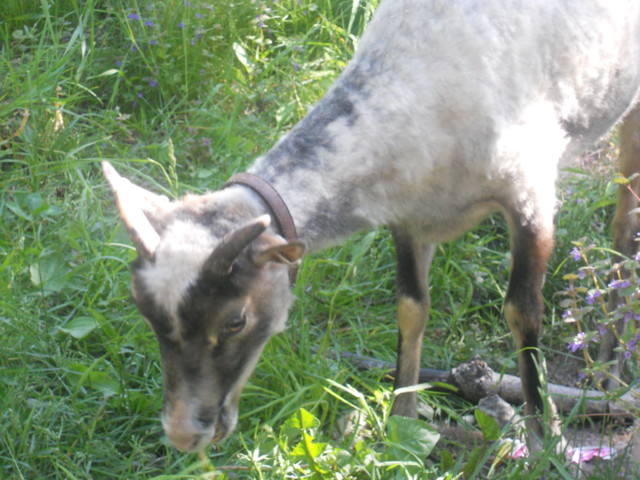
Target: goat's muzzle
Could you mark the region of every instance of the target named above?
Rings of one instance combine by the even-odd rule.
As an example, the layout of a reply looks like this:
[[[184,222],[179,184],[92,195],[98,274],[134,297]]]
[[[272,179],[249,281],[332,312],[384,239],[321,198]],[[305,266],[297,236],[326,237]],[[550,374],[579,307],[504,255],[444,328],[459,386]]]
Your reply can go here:
[[[215,443],[223,440],[232,431],[235,426],[238,411],[228,412],[223,408],[209,421],[203,422],[198,416],[195,406],[182,401],[177,401],[169,413],[165,411],[162,420],[164,431],[171,444],[181,452],[193,452],[202,450],[211,442]]]

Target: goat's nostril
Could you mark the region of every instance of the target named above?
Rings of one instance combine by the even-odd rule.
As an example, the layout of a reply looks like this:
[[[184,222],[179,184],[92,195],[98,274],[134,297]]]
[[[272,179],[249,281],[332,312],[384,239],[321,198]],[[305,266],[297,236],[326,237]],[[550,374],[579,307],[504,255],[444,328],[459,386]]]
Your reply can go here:
[[[206,429],[210,428],[214,423],[215,419],[215,413],[211,411],[202,411],[197,417],[197,421],[199,425]]]

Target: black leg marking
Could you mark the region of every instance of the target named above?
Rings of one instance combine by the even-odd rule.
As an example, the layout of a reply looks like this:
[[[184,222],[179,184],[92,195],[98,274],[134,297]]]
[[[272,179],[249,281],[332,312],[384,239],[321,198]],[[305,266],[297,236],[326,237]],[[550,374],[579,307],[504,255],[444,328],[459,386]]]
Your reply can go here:
[[[396,389],[413,385],[417,383],[421,357],[423,333],[427,322],[429,305],[428,282],[428,273],[434,251],[434,245],[417,242],[405,232],[397,228],[392,230],[396,248],[397,266],[398,324],[399,329],[398,344],[398,358],[395,385]],[[415,392],[401,394],[396,397],[393,407],[392,414],[399,415],[417,417],[417,398]]]
[[[534,436],[528,434],[529,448],[538,448],[537,441],[544,438],[544,430],[538,416],[547,408],[551,415],[551,433],[560,436],[560,431],[554,406],[550,399],[543,398],[540,392],[541,385],[538,368],[541,363],[541,357],[537,348],[542,324],[543,304],[541,290],[547,263],[552,247],[552,229],[536,227],[529,224],[520,215],[514,214],[511,218],[511,234],[512,266],[505,302],[505,318],[514,336],[518,353],[518,360],[525,404],[525,411],[528,416],[527,428]]]

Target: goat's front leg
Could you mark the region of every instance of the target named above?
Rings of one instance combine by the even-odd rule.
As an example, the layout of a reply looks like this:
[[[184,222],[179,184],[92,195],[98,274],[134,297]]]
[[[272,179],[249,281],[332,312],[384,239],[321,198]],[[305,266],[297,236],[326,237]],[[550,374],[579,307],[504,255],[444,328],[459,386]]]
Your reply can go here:
[[[395,227],[392,231],[395,244],[397,261],[398,332],[398,354],[395,384],[396,389],[413,385],[418,382],[422,345],[423,334],[428,318],[429,303],[428,282],[428,273],[435,249],[434,245],[421,243],[405,231]],[[406,392],[398,395],[395,399],[391,414],[417,418],[417,397],[415,392]]]
[[[632,180],[630,185],[619,185],[617,207],[614,219],[612,223],[614,250],[627,257],[634,257],[638,252],[639,246],[637,239],[640,232],[640,217],[636,211],[640,203],[635,195],[640,193],[640,177]],[[620,150],[619,157],[619,168],[623,175],[627,178],[640,171],[640,104],[624,119],[619,131]],[[614,352],[619,343],[612,330],[607,330],[602,339],[598,356],[598,361],[603,363],[612,361],[609,374],[600,374],[598,380],[609,390],[613,390],[619,386],[619,380],[624,360],[622,352]],[[611,293],[609,304],[609,311],[615,311],[621,301],[615,291]],[[624,323],[622,319],[617,322],[615,326],[621,336],[624,329]]]
[[[506,320],[515,339],[518,355],[518,361],[525,404],[526,421],[528,433],[527,438],[530,449],[536,449],[540,446],[539,442],[544,438],[544,429],[540,421],[540,416],[546,410],[551,421],[550,430],[552,435],[561,435],[559,423],[553,402],[548,398],[543,398],[541,391],[541,381],[539,368],[542,359],[538,349],[539,338],[542,324],[543,306],[541,291],[547,263],[553,244],[553,230],[550,222],[544,222],[538,217],[533,222],[517,214],[513,214],[510,219],[511,223],[511,242],[512,262],[509,282],[504,309]]]

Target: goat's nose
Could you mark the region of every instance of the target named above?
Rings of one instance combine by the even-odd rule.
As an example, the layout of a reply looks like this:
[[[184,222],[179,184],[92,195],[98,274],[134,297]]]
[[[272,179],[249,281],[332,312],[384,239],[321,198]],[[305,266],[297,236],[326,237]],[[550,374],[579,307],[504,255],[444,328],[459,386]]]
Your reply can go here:
[[[195,419],[193,415],[193,406],[181,401],[177,401],[170,410],[164,413],[162,421],[165,433],[171,444],[178,450],[187,452],[200,450],[209,442],[215,433],[215,427],[212,422],[206,425]]]

